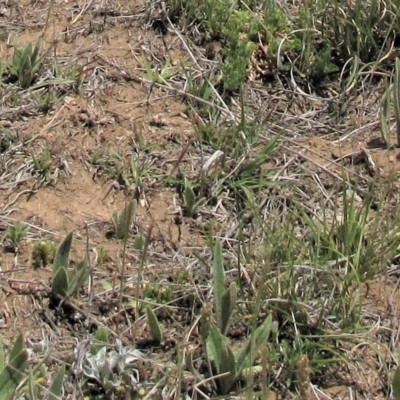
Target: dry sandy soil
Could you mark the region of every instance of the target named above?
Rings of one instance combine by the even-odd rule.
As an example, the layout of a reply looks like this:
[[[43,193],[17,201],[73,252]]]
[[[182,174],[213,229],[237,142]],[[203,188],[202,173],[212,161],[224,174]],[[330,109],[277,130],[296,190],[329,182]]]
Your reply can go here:
[[[183,340],[199,314],[199,306],[185,306],[185,298],[171,306],[171,317],[164,321],[168,339],[161,347],[151,347],[146,325],[134,320],[134,310],[118,309],[118,296],[100,284],[102,279],[119,288],[123,246],[113,235],[112,215],[123,208],[127,198],[136,197],[139,204],[132,231],[150,237],[142,281],[168,285],[178,272],[189,267],[199,274],[197,281],[200,288],[206,279],[200,265],[187,256],[197,252],[208,258],[206,242],[199,228],[201,221],[182,218],[182,198],[174,187],[156,177],[185,172],[187,176],[202,168],[202,155],[196,143],[195,126],[202,123],[188,108],[179,72],[165,85],[153,84],[145,70],[143,53],[155,67],[164,63],[167,56],[176,67],[183,60],[190,63],[190,57],[180,37],[171,28],[162,33],[150,24],[157,19],[141,1],[82,1],[56,0],[47,20],[48,1],[0,1],[0,60],[11,60],[16,38],[23,45],[43,35],[43,49],[52,61],[44,64],[50,75],[55,54],[62,70],[67,72],[81,65],[82,84],[76,88],[64,84],[33,91],[16,91],[5,86],[1,90],[0,126],[14,133],[18,139],[11,153],[7,150],[1,155],[0,202],[2,241],[2,257],[0,281],[0,333],[8,346],[21,331],[29,345],[48,337],[54,346],[52,361],[65,360],[76,346],[99,324],[106,324],[124,343],[135,344],[154,359],[152,368],[161,370],[175,358],[174,346]],[[275,164],[287,163],[308,176],[303,189],[309,194],[318,185],[329,188],[340,182],[344,168],[360,191],[369,185],[374,176],[389,177],[399,169],[400,151],[381,145],[376,105],[380,102],[381,91],[349,96],[345,113],[337,109],[339,102],[335,94],[307,96],[295,91],[291,93],[276,83],[246,82],[249,104],[259,109],[273,121],[265,134],[269,138],[273,129],[283,136]],[[379,399],[388,398],[388,371],[395,363],[393,338],[397,336],[400,300],[395,281],[386,277],[369,284],[363,291],[373,322],[382,329],[374,331],[375,337],[387,338],[376,342],[374,351],[362,342],[348,351],[348,359],[368,359],[367,365],[357,370],[357,363],[332,373],[319,388],[314,387],[313,398],[360,398]],[[77,302],[78,311],[67,315],[50,309],[44,286],[51,283],[51,267],[32,269],[32,248],[39,239],[48,238],[58,243],[71,230],[74,234],[72,264],[84,256],[87,232],[91,249],[101,249],[102,260],[95,267],[95,297],[89,305],[86,291]],[[124,301],[135,299],[139,259],[133,250],[127,250]],[[5,230],[19,220],[29,226],[29,232],[16,253],[10,252]],[[205,210],[203,220],[215,219],[215,232],[227,233],[230,216]],[[42,175],[33,169],[32,154],[40,158],[48,149],[51,159],[50,175]],[[131,175],[129,183],[115,172],[128,167],[133,156],[144,172],[135,182]],[[277,384],[271,393],[271,398],[294,398]],[[43,107],[39,97],[48,92],[54,97],[48,110]],[[156,375],[145,367],[140,382],[146,381],[146,373]],[[200,295],[206,302],[210,294],[207,289]],[[79,309],[92,315],[90,320],[80,314]],[[72,398],[71,383],[64,398]],[[90,251],[92,263],[97,257]],[[206,50],[198,47],[199,55]]]

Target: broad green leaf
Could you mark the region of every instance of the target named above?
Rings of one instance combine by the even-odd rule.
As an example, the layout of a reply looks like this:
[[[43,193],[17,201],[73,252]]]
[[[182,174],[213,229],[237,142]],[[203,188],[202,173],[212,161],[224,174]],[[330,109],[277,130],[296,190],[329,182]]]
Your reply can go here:
[[[395,68],[394,89],[394,107],[396,124],[397,138],[397,145],[400,146],[400,59],[396,57],[395,64]]]
[[[94,337],[96,341],[106,344],[109,344],[109,331],[104,327],[99,327],[96,332]]]
[[[100,283],[102,286],[104,290],[109,291],[113,289],[113,285],[108,281],[104,279],[102,279],[101,278]]]
[[[145,241],[143,236],[144,235],[138,234],[135,239],[134,242],[133,247],[135,251],[140,252],[141,252],[144,246]]]
[[[86,256],[85,259],[78,263],[70,274],[68,278],[69,283],[68,284],[68,296],[71,296],[77,293],[81,287],[85,284],[88,278],[89,274],[88,261]]]
[[[10,353],[9,362],[5,367],[0,374],[0,400],[7,400],[11,398],[14,394],[18,386],[21,382],[24,377],[28,356],[28,354],[24,347],[22,333],[17,339]]]
[[[232,388],[234,383],[237,378],[236,369],[236,365],[234,356],[226,340],[222,341],[221,355],[220,374],[228,373],[229,374],[218,379],[218,385],[220,394],[227,394]]]
[[[222,261],[222,248],[221,243],[218,237],[215,242],[213,253],[213,277],[214,299],[214,304],[216,312],[216,316],[217,324],[222,333],[222,297],[225,290],[225,284],[224,269]]]
[[[195,203],[196,199],[196,197],[192,188],[189,181],[185,178],[185,185],[184,196],[186,209],[189,215],[190,214],[193,212],[193,207]]]
[[[41,40],[40,36],[36,42],[31,55],[31,61],[34,63],[36,63],[37,58],[39,54],[39,52],[41,48],[42,42],[42,38]]]
[[[252,335],[241,350],[236,357],[237,365],[237,373],[240,375],[244,368],[250,367],[249,363],[250,363],[252,356],[251,351],[258,348],[260,344],[267,341],[271,332],[272,324],[272,317],[273,316],[269,315],[260,326],[257,327]]]
[[[69,256],[73,237],[73,233],[71,231],[64,239],[57,248],[53,264],[53,275],[54,277],[56,273],[59,268],[64,267],[66,270],[69,266]]]
[[[221,333],[226,334],[229,329],[230,325],[230,320],[233,312],[236,306],[237,294],[236,282],[231,282],[229,288],[223,293],[221,301]]]
[[[220,332],[215,324],[211,324],[210,332],[207,338],[206,344],[207,346],[207,352],[210,359],[214,364],[216,368],[218,375],[220,372],[220,368],[222,355],[221,355],[223,343],[226,339]]]
[[[113,223],[114,225],[115,233],[118,239],[126,239],[128,234],[130,225],[135,214],[137,205],[137,200],[130,200],[125,206],[121,213],[114,212],[112,218]]]
[[[57,373],[53,380],[49,389],[49,395],[48,400],[60,400],[62,397],[63,382],[65,373],[65,364],[63,364]]]
[[[3,342],[2,338],[0,336],[0,371],[2,371],[4,369],[5,365],[5,358]]]
[[[65,267],[60,267],[52,279],[52,292],[65,298],[68,293],[68,289],[69,285],[68,280],[68,276]]]
[[[151,308],[151,307],[147,306],[146,311],[148,323],[149,324],[150,334],[154,342],[159,343],[161,343],[163,337],[160,325],[156,316],[154,312]]]
[[[18,356],[24,349],[24,341],[23,336],[21,333],[17,338],[12,348],[8,357],[9,361]]]
[[[93,344],[90,348],[90,353],[94,355],[96,355],[99,351],[102,348],[108,344],[109,344],[109,340],[108,331],[105,327],[99,327],[96,332],[94,338]]]
[[[396,400],[400,400],[400,364],[396,369],[394,375],[392,383],[393,390],[393,394]]]

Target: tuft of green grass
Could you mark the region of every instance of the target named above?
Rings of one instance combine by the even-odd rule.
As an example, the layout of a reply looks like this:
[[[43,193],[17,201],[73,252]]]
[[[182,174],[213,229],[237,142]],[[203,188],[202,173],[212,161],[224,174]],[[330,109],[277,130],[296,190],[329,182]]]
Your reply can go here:
[[[7,239],[9,240],[12,246],[14,252],[18,253],[18,249],[21,242],[26,235],[29,231],[29,226],[24,226],[19,222],[17,222],[17,223],[7,229],[5,234]]]

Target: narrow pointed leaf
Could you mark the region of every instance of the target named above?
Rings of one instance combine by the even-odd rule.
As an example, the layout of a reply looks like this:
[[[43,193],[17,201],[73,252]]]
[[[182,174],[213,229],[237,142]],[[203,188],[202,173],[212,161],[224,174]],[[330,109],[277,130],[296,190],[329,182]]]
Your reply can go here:
[[[88,278],[89,274],[88,261],[86,256],[85,259],[78,263],[74,269],[73,269],[68,278],[68,296],[71,296],[77,293],[81,287],[85,284]]]
[[[52,292],[63,297],[66,297],[68,293],[68,288],[69,286],[67,273],[65,267],[60,267],[52,279]]]
[[[210,359],[214,364],[218,374],[220,373],[222,355],[221,354],[223,343],[226,339],[220,332],[215,324],[211,324],[210,332],[207,338],[206,344],[207,346],[207,352]]]
[[[396,400],[400,400],[400,366],[398,366],[395,371],[392,383],[393,390],[393,394]]]
[[[24,341],[23,336],[21,333],[17,338],[11,350],[8,359],[9,357],[9,361],[18,356],[24,349]]]
[[[215,242],[213,253],[213,276],[214,298],[214,304],[216,313],[217,325],[222,333],[222,297],[225,290],[225,286],[224,269],[222,261],[222,248],[221,243],[218,237]]]
[[[96,332],[94,337],[96,341],[106,344],[109,344],[109,331],[104,327],[99,327]]]
[[[151,308],[151,307],[147,306],[146,311],[148,323],[149,324],[150,334],[154,342],[159,343],[161,343],[162,339],[163,339],[162,334],[161,328],[157,318],[154,312]]]
[[[30,400],[37,400],[37,397],[35,391],[35,385],[34,378],[32,370],[30,370],[29,373],[29,384],[28,382],[29,388],[29,395]]]
[[[237,290],[235,282],[232,282],[227,290],[223,293],[221,301],[221,332],[225,335],[229,329],[231,317],[236,305],[237,295]]]
[[[257,327],[254,332],[250,338],[246,343],[239,353],[236,358],[237,364],[237,373],[240,375],[244,368],[250,367],[252,345],[254,349],[258,348],[262,343],[267,341],[271,332],[272,324],[272,317],[273,316],[269,315],[260,326]]]
[[[73,237],[73,233],[71,231],[64,239],[57,248],[53,264],[53,276],[54,276],[59,268],[64,267],[66,270],[69,266],[69,256]]]
[[[222,395],[228,394],[232,390],[236,377],[236,368],[235,359],[233,353],[230,348],[226,340],[222,342],[221,357],[220,374],[228,373],[228,375],[221,377],[218,381],[219,390]]]
[[[42,40],[39,36],[39,38],[36,42],[31,55],[31,59],[32,63],[36,63],[37,58],[39,54],[39,52],[41,48],[42,42]]]
[[[24,374],[26,369],[28,354],[23,344],[23,336],[19,335],[10,353],[9,362],[5,367],[0,374],[0,399],[5,400],[10,399],[14,394],[18,386],[21,382],[24,377]]]
[[[65,374],[65,364],[63,364],[57,373],[53,380],[49,389],[49,395],[48,400],[60,400],[62,397],[63,382]]]
[[[2,338],[0,336],[0,371],[2,371],[4,369],[5,365],[5,358],[3,342]]]

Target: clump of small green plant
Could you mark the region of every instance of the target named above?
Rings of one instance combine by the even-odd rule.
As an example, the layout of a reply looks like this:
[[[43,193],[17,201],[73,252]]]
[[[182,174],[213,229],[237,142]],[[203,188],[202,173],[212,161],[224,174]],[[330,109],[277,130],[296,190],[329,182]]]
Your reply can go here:
[[[1,63],[1,76],[3,73],[5,67],[8,71],[10,81],[17,81],[23,89],[29,88],[34,81],[36,76],[43,64],[44,58],[40,53],[42,43],[40,37],[35,44],[30,42],[24,47],[16,43],[14,46],[13,62],[5,62]]]
[[[20,244],[22,240],[26,235],[29,231],[29,226],[24,226],[19,222],[17,222],[17,223],[7,229],[5,234],[7,239],[8,239],[11,244],[12,248],[15,253],[18,253],[18,249]]]
[[[32,253],[32,266],[35,270],[41,267],[46,267],[49,263],[53,262],[56,248],[54,242],[50,240],[41,240],[36,242],[33,248]]]
[[[63,297],[67,297],[75,295],[87,280],[89,273],[87,256],[75,266],[71,272],[68,272],[69,264],[69,256],[71,248],[73,236],[71,231],[65,238],[58,247],[55,254],[53,265],[52,284],[51,289],[54,294]]]

